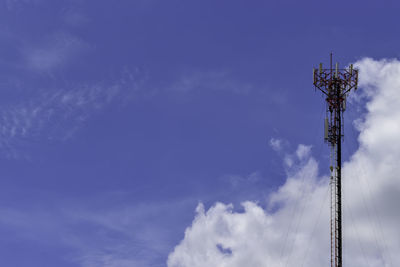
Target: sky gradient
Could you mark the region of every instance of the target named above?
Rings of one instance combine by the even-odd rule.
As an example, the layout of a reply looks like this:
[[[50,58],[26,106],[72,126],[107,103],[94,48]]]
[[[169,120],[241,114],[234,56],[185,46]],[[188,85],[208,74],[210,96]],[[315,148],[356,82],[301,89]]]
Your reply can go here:
[[[351,157],[362,147],[375,147],[371,139],[357,140],[360,129],[376,129],[374,122],[364,128],[362,122],[378,114],[365,103],[374,103],[375,95],[385,96],[385,81],[390,80],[390,73],[397,73],[397,67],[378,60],[400,58],[399,5],[398,1],[245,1],[121,0],[117,1],[61,0],[0,0],[0,234],[0,265],[14,267],[37,266],[73,267],[77,266],[134,267],[163,266],[185,267],[193,264],[168,258],[182,240],[191,240],[192,236],[185,236],[185,228],[197,225],[195,218],[213,207],[223,215],[226,209],[214,203],[234,204],[230,212],[247,213],[240,203],[250,200],[247,210],[264,210],[274,213],[293,207],[278,199],[273,206],[270,200],[308,165],[313,171],[311,185],[318,184],[328,172],[328,147],[323,142],[324,99],[312,86],[312,68],[321,62],[328,64],[329,52],[343,66],[357,62],[367,75],[383,82],[377,86],[365,76],[360,91],[346,110],[344,160],[358,166]],[[386,67],[389,76],[372,76]],[[212,247],[229,255],[230,247]],[[376,86],[383,93],[370,94]]]

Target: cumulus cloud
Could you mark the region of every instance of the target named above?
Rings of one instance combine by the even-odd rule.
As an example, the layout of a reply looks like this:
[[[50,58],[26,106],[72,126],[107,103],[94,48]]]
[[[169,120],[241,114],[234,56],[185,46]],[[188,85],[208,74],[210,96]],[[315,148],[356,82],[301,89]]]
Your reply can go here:
[[[318,165],[314,158],[309,157],[306,161],[298,164],[299,170],[289,177],[285,185],[271,195],[268,207],[262,207],[256,203],[248,201],[242,204],[243,212],[235,212],[233,206],[220,203],[215,204],[206,212],[203,205],[199,204],[196,217],[191,227],[186,230],[184,239],[169,256],[168,266],[178,267],[189,266],[277,266],[299,262],[309,265],[314,260],[323,260],[323,254],[310,253],[311,257],[304,261],[302,255],[307,247],[313,252],[316,248],[317,243],[326,243],[326,249],[329,244],[328,237],[321,234],[330,229],[321,224],[313,230],[319,235],[313,239],[307,234],[312,226],[310,222],[317,219],[324,211],[324,217],[328,217],[327,185],[325,179],[317,181]],[[288,259],[288,251],[292,252]],[[286,233],[290,229],[291,234]],[[326,201],[319,202],[321,199]]]
[[[280,139],[275,138],[271,138],[269,142],[269,144],[273,150],[278,151],[280,151],[282,148],[282,142],[284,142]]]
[[[295,172],[288,172],[288,179],[276,192],[272,193],[265,207],[253,202],[243,202],[243,211],[238,211],[231,205],[217,203],[207,210],[200,203],[197,209],[197,214],[191,226],[186,229],[184,238],[169,255],[168,267],[243,266],[263,267],[270,266],[321,266],[330,264],[329,219],[329,177],[318,175],[318,162],[312,157],[310,147],[300,145],[289,159],[291,163],[286,165]],[[358,126],[361,131],[358,139],[360,147],[343,166],[344,230],[344,264],[348,266],[399,266],[400,232],[398,225],[400,214],[398,207],[400,200],[400,167],[398,163],[400,159],[400,62],[396,60],[375,60],[367,58],[355,63],[360,72],[360,89],[359,96],[366,100],[366,113]],[[272,146],[278,148],[277,142],[271,142]]]

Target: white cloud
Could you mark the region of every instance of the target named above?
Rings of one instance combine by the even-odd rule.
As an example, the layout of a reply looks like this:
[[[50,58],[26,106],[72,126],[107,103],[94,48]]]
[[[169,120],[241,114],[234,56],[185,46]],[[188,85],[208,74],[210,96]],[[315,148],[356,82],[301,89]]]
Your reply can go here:
[[[305,159],[306,158],[310,155],[311,150],[311,146],[307,146],[302,144],[300,144],[297,149],[296,152],[297,157],[301,160]]]
[[[199,204],[196,217],[191,227],[186,230],[184,239],[169,256],[168,266],[175,267],[191,266],[195,267],[212,266],[279,266],[289,260],[289,267],[296,262],[302,262],[302,253],[306,247],[305,244],[311,241],[307,234],[310,229],[310,222],[317,217],[315,210],[322,210],[319,200],[324,198],[327,192],[325,183],[317,182],[317,162],[311,158],[303,164],[300,171],[288,179],[287,183],[271,196],[270,204],[268,210],[251,201],[243,203],[244,212],[235,212],[232,205],[218,203],[205,212],[203,205]],[[328,234],[325,238],[321,233],[330,228],[321,225],[315,230],[318,235],[317,241],[327,241]],[[311,252],[316,249],[316,242],[310,242]],[[310,253],[313,258],[324,257],[320,254]],[[326,218],[328,202],[323,201]],[[285,236],[288,228],[292,229],[290,236]],[[292,251],[291,259],[287,259],[288,251]],[[304,263],[310,266],[311,260],[307,259]],[[302,220],[297,218],[302,215]],[[279,207],[277,211],[271,211]],[[294,231],[298,235],[293,235]]]
[[[330,264],[329,221],[329,204],[328,177],[318,177],[318,164],[310,155],[310,148],[300,145],[295,154],[288,158],[296,172],[290,172],[286,182],[278,191],[272,194],[266,208],[251,202],[243,202],[244,212],[236,212],[233,206],[218,203],[207,210],[200,204],[191,227],[186,229],[184,238],[169,255],[168,267],[200,267],[213,266],[217,267],[268,266],[321,266]],[[398,208],[400,201],[400,125],[400,62],[396,60],[381,60],[363,59],[355,64],[360,70],[360,81],[361,95],[368,98],[367,109],[363,122],[358,124],[362,131],[359,137],[359,148],[343,168],[344,190],[344,265],[353,267],[370,266],[400,266],[400,243],[399,239],[400,233],[400,212]]]
[[[283,141],[280,139],[275,138],[271,138],[269,142],[269,144],[273,150],[278,151],[276,152],[281,151],[282,147],[282,145]]]

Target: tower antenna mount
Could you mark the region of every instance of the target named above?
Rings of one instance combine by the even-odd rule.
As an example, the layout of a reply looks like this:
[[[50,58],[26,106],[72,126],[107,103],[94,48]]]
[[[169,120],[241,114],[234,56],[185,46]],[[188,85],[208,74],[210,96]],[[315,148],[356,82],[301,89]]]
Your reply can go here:
[[[358,70],[354,69],[352,65],[344,69],[340,69],[337,62],[334,71],[333,68],[332,53],[330,53],[330,69],[324,69],[321,62],[318,69],[313,68],[313,81],[314,87],[322,92],[326,97],[326,112],[327,116],[325,120],[325,142],[328,143],[331,149],[331,164],[330,168],[331,174],[330,180],[331,198],[331,218],[330,222],[331,234],[331,267],[342,267],[343,258],[342,251],[342,200],[341,151],[341,144],[344,136],[343,129],[343,113],[346,108],[346,100],[348,95],[353,89],[356,90],[358,82]]]

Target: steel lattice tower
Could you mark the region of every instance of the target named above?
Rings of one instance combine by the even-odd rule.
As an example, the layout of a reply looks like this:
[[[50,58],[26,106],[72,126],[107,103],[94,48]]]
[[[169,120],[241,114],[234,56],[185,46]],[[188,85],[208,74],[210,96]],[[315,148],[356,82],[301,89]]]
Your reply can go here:
[[[332,53],[330,56],[330,69],[323,69],[321,62],[318,69],[313,69],[313,83],[316,89],[319,89],[326,97],[326,110],[327,116],[325,120],[325,141],[330,145],[331,151],[331,164],[330,168],[331,174],[330,182],[331,194],[331,218],[330,222],[331,232],[331,267],[342,267],[342,188],[341,165],[341,144],[343,136],[343,113],[346,108],[346,98],[352,89],[357,89],[358,77],[358,71],[351,66],[346,69],[340,69],[337,62],[334,70],[332,67]]]

